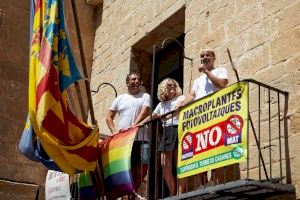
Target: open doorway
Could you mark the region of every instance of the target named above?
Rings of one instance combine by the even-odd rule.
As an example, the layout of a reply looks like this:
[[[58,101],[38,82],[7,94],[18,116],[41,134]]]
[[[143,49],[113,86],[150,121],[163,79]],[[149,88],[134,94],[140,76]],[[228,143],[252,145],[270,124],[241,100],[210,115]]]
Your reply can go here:
[[[155,67],[155,71],[158,75],[154,76],[154,85],[157,86],[160,82],[166,78],[172,78],[176,80],[180,85],[182,89],[183,87],[183,76],[184,72],[183,67],[183,51],[182,47],[184,43],[184,36],[183,34],[177,38],[175,39],[182,45],[180,46],[176,41],[172,41],[166,46],[158,52],[155,54],[156,60]],[[158,103],[158,99],[153,97],[153,106],[156,106]],[[155,97],[157,96],[157,89],[155,89],[153,93]]]
[[[160,81],[167,77],[173,78],[178,81],[181,87],[183,87],[184,81],[183,79],[184,75],[183,65],[184,29],[185,8],[183,7],[176,12],[163,22],[156,28],[149,33],[143,38],[135,44],[132,48],[131,70],[140,72],[143,81],[143,85],[148,93],[151,94],[153,109],[158,104],[157,91],[157,87]],[[155,61],[154,77],[152,74],[153,60]],[[154,52],[153,49],[155,49],[155,59],[153,56]],[[161,46],[164,41],[164,47]],[[152,48],[155,44],[156,48]]]
[[[157,97],[157,86],[164,78],[168,77],[173,78],[178,81],[182,89],[184,84],[183,76],[184,78],[183,62],[184,32],[185,8],[183,7],[176,12],[163,22],[156,28],[150,32],[143,38],[134,45],[132,46],[131,63],[131,71],[137,71],[141,74],[141,78],[146,91],[151,95],[153,109],[155,108],[159,101]],[[162,171],[158,170],[156,174],[154,169],[158,167],[160,169],[160,160],[159,154],[156,150],[157,139],[161,137],[162,131],[159,131],[155,134],[151,134],[150,151],[149,177],[157,177],[158,182],[156,185],[153,178],[149,179],[149,186],[148,190],[150,199],[167,197],[169,193],[166,184],[161,177],[162,177]],[[155,133],[155,130],[163,128],[155,123],[151,128],[152,133]]]

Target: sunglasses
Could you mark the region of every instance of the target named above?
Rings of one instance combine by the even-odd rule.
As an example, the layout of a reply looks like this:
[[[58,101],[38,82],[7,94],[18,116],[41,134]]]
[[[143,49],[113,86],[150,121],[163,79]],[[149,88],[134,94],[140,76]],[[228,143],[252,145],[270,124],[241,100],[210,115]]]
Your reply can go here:
[[[176,87],[176,84],[167,84],[167,87]]]

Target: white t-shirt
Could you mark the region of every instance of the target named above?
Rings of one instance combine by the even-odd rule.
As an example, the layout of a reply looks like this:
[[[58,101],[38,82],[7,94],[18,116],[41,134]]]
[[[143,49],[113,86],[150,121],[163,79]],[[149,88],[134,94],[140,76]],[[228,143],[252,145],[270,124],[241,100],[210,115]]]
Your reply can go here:
[[[205,73],[198,78],[195,80],[193,85],[192,90],[193,91],[195,92],[196,96],[194,100],[196,100],[214,92],[220,89],[214,86],[210,79],[209,79]],[[227,71],[225,68],[221,67],[220,68],[216,68],[211,71],[211,73],[219,78],[223,79],[227,79]]]
[[[133,125],[134,122],[137,117],[141,111],[141,110],[143,106],[150,107],[150,95],[146,93],[140,92],[139,94],[133,95],[127,94],[123,94],[119,96],[113,101],[111,106],[110,109],[111,111],[115,111],[119,114],[118,127],[120,129],[125,129]]]
[[[178,104],[183,101],[184,101],[185,97],[186,96],[181,95],[181,96],[176,97],[171,100],[165,102],[161,102],[158,104],[153,112],[154,113],[161,116],[162,115],[169,112],[174,110],[177,105]],[[173,118],[171,118],[165,121],[163,121],[163,126],[166,127],[173,125],[178,125],[178,116],[177,116],[172,119]]]

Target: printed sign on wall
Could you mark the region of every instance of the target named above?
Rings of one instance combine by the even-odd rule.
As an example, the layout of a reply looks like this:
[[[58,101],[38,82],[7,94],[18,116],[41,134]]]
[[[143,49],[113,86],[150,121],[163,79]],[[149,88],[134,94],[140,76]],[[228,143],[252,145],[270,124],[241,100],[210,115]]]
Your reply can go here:
[[[51,170],[48,170],[45,187],[45,192],[46,200],[70,200],[71,196],[70,191],[69,179],[69,175],[64,173]]]

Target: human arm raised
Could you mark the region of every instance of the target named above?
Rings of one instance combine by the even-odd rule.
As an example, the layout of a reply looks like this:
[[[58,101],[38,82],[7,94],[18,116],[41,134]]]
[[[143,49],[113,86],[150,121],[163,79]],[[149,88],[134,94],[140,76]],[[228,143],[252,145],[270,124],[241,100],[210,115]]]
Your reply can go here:
[[[215,87],[219,88],[217,89],[221,89],[225,87],[226,87],[226,86],[228,83],[228,79],[224,78],[221,78],[215,75],[209,70],[208,70],[205,68],[203,68],[203,71],[211,81]]]

